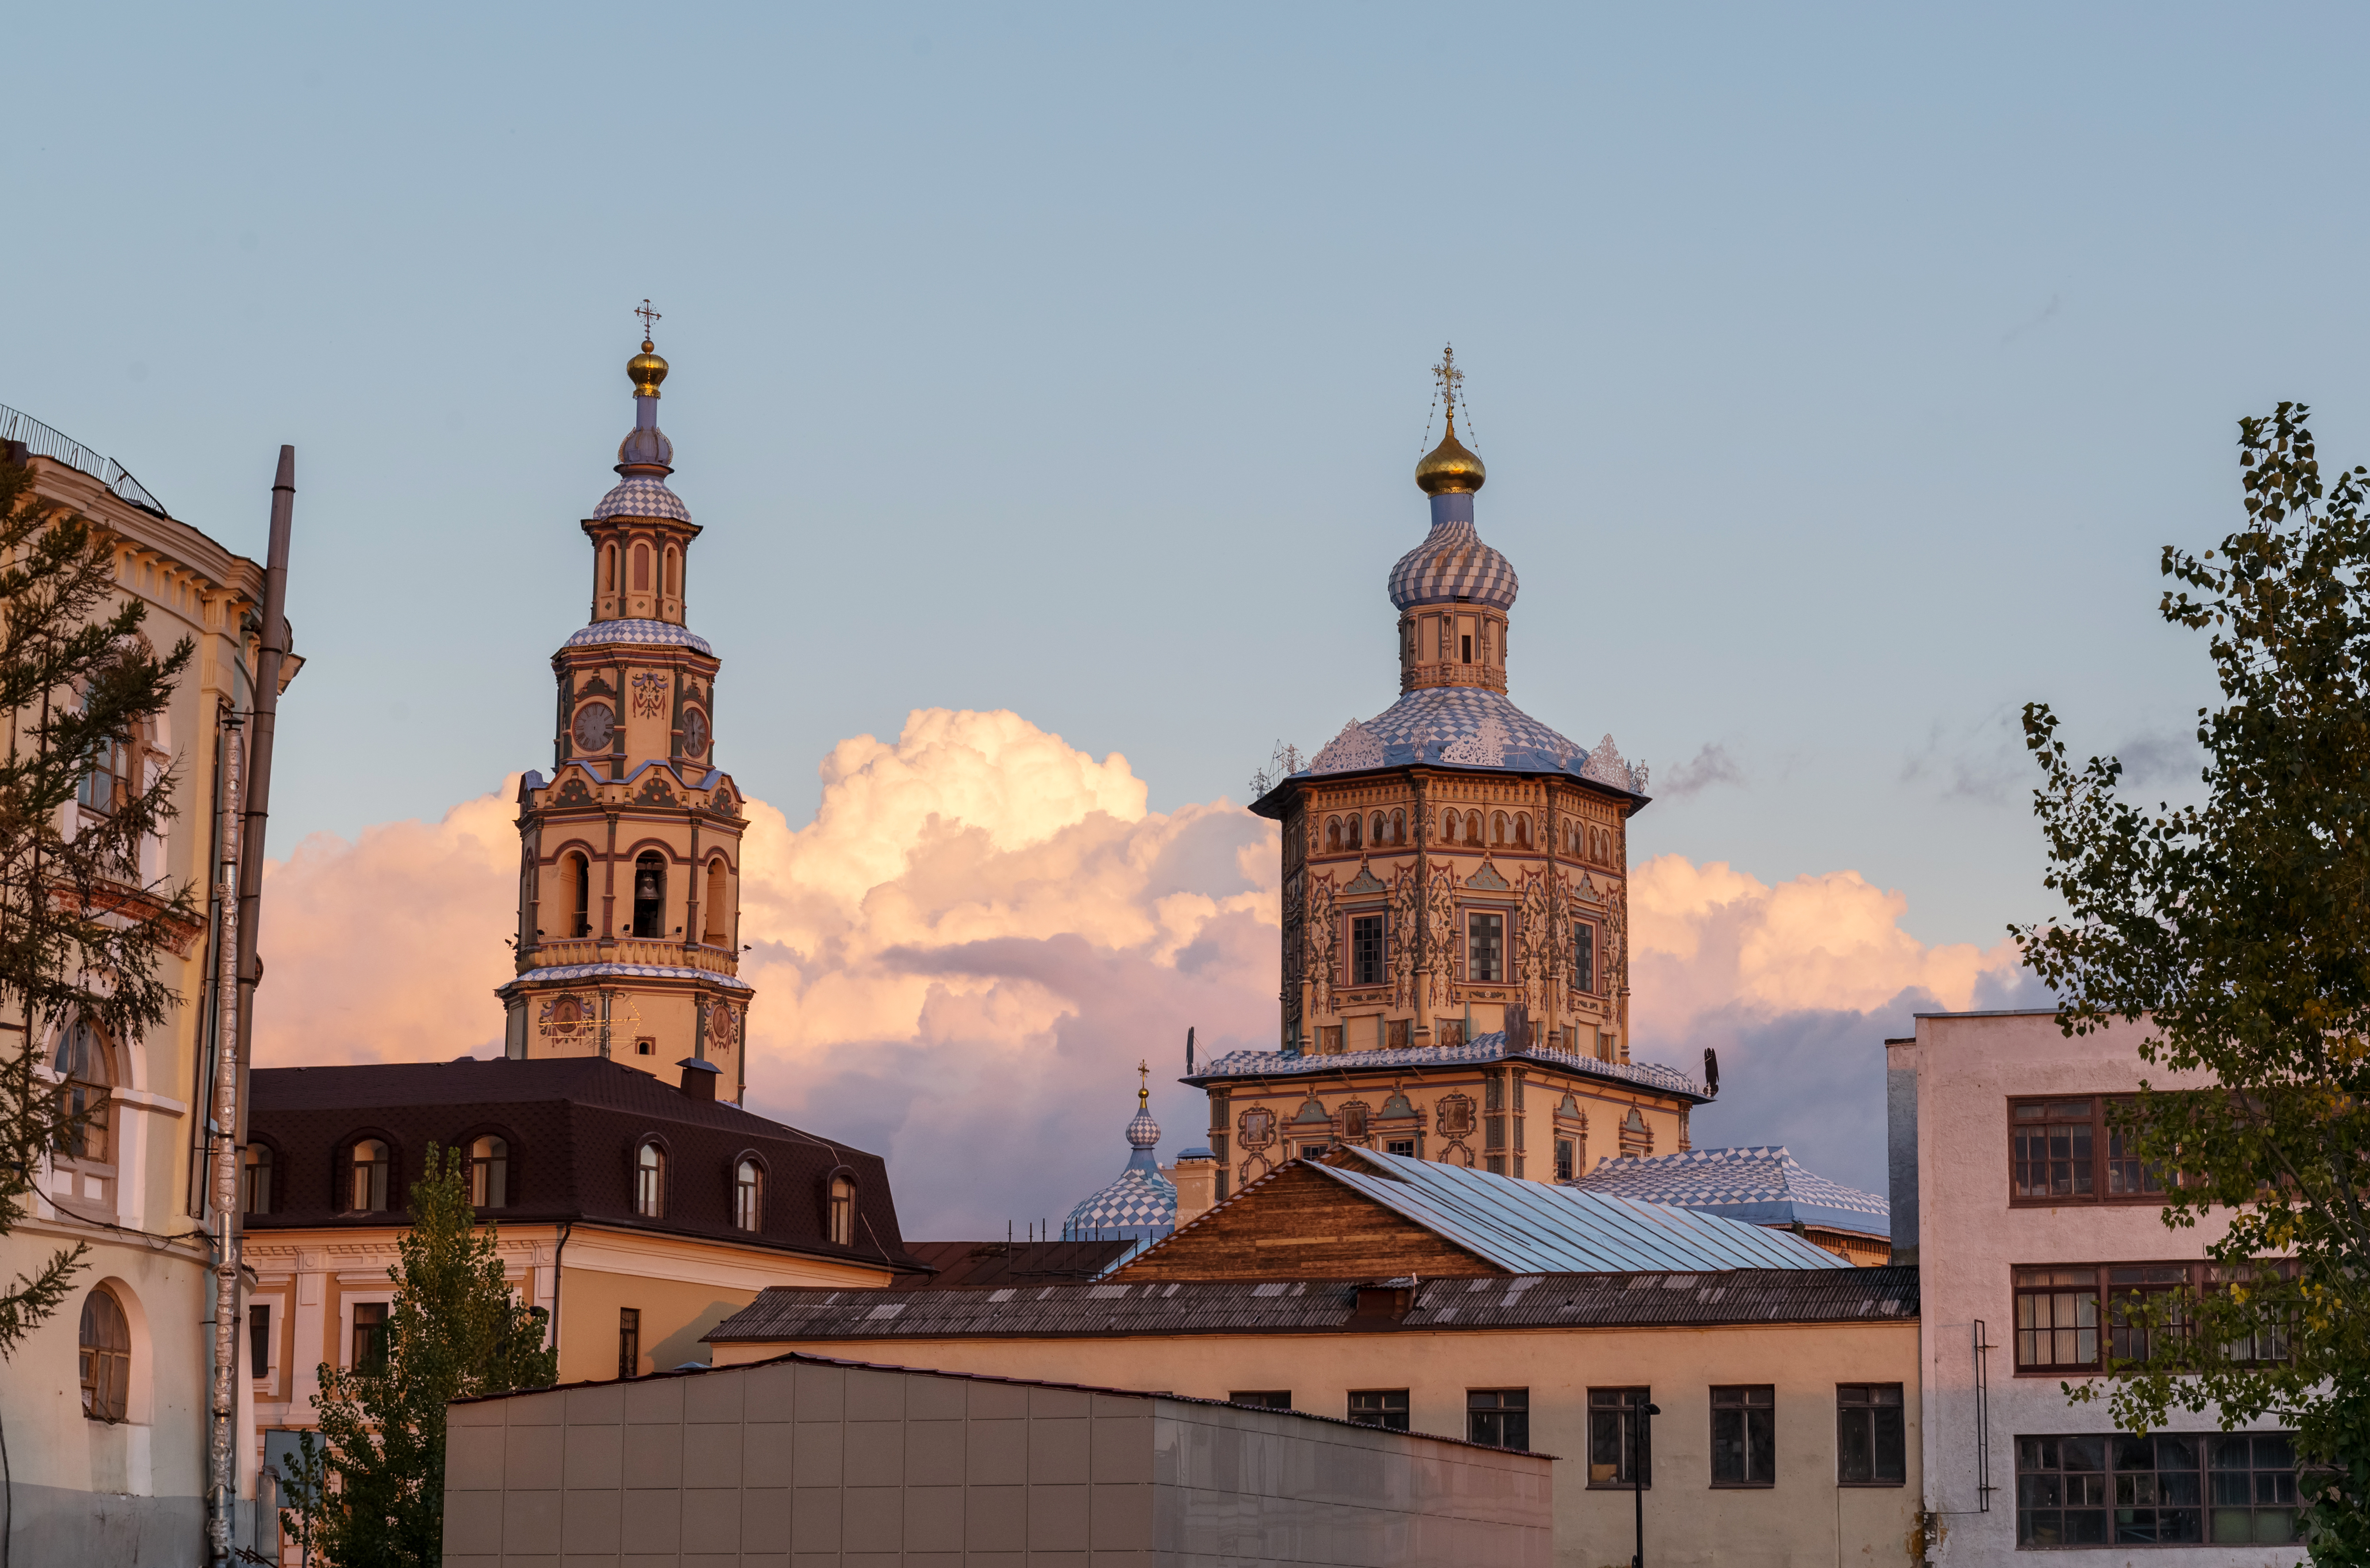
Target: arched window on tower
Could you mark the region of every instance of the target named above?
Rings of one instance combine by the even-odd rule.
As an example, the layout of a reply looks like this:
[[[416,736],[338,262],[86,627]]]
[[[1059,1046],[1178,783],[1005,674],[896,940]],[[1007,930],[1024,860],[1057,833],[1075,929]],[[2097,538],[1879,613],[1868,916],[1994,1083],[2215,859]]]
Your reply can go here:
[[[581,852],[573,852],[565,857],[570,911],[567,934],[572,938],[584,938],[592,935],[589,917],[590,887],[590,869],[588,857]]]
[[[650,586],[650,552],[647,543],[636,542],[632,548],[632,587],[635,592],[648,592]]]
[[[617,591],[617,559],[616,546],[613,543],[603,546],[601,559],[601,592],[613,594]]]
[[[705,902],[702,941],[709,946],[721,947],[730,944],[729,873],[726,859],[720,855],[711,859],[708,864]]]
[[[682,587],[681,555],[675,547],[670,545],[665,551],[664,572],[664,592],[668,597],[677,599],[681,598]]]
[[[663,857],[656,851],[646,851],[637,858],[634,882],[634,910],[632,934],[637,938],[660,939],[664,937],[665,870]]]

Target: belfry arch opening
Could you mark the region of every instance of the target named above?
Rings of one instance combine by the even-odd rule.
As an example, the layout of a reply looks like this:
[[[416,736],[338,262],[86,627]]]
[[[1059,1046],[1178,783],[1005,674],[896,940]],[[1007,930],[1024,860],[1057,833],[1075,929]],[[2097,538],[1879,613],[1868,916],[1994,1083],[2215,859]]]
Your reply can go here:
[[[704,900],[702,941],[707,945],[718,947],[728,946],[731,940],[730,924],[729,869],[725,858],[719,854],[708,861],[706,893]]]
[[[635,868],[632,935],[638,938],[661,939],[665,936],[665,863],[663,856],[655,850],[644,852],[637,858]]]

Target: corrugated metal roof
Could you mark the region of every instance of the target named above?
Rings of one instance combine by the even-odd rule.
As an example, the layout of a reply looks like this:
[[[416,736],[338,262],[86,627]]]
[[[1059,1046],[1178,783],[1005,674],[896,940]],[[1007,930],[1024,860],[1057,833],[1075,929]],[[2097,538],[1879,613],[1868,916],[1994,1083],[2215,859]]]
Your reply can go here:
[[[1605,1158],[1573,1185],[1583,1191],[1687,1208],[1760,1225],[1806,1224],[1881,1238],[1890,1236],[1890,1205],[1886,1199],[1837,1183],[1807,1170],[1781,1145],[1691,1150],[1647,1159]]]
[[[1047,1286],[984,1290],[900,1290],[772,1287],[708,1333],[708,1343],[802,1343],[814,1341],[1438,1331],[1571,1328],[1688,1327],[1767,1323],[1898,1322],[1916,1320],[1919,1310],[1918,1272],[1914,1264],[1874,1268],[1760,1269],[1459,1277],[1421,1283],[1404,1320],[1356,1315],[1359,1281],[1242,1281]]]

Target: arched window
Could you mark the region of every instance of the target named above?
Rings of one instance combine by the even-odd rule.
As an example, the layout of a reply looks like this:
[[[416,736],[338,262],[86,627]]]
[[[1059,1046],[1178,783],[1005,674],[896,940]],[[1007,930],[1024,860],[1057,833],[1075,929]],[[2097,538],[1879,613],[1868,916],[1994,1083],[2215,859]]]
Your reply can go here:
[[[1396,846],[1405,845],[1406,840],[1406,813],[1404,809],[1395,809],[1391,816],[1391,843]]]
[[[113,1082],[112,1055],[104,1035],[91,1023],[77,1017],[62,1033],[52,1065],[62,1081],[58,1092],[61,1129],[60,1152],[69,1158],[104,1164],[111,1158],[108,1094]]]
[[[647,543],[636,542],[632,548],[632,588],[638,592],[647,592],[650,585],[650,553]]]
[[[390,1156],[388,1146],[381,1140],[366,1138],[351,1145],[348,1158],[347,1206],[351,1212],[384,1212],[388,1206],[388,1184]]]
[[[678,599],[681,595],[681,557],[676,548],[671,545],[665,552],[664,573],[664,590],[667,596]]]
[[[734,1223],[737,1228],[754,1233],[762,1228],[764,1171],[755,1159],[744,1158],[738,1162],[735,1170],[734,1197]]]
[[[830,1182],[828,1216],[830,1239],[836,1246],[853,1246],[855,1242],[855,1217],[856,1186],[852,1177],[843,1173],[834,1175]]]
[[[500,1136],[483,1136],[470,1143],[467,1159],[470,1202],[474,1206],[495,1208],[507,1206],[508,1145]]]
[[[614,594],[617,588],[616,546],[613,543],[604,547],[602,553],[602,593]]]
[[[566,857],[571,909],[568,934],[575,939],[591,936],[589,915],[590,885],[589,858],[580,851]]]
[[[635,1212],[642,1217],[658,1218],[664,1217],[666,1159],[664,1151],[655,1142],[645,1142],[637,1148],[635,1162]]]
[[[730,943],[728,865],[724,858],[719,855],[709,861],[703,923],[705,929],[701,940],[709,946],[724,946]]]
[[[109,1289],[101,1286],[89,1291],[81,1311],[79,1333],[79,1365],[84,1414],[88,1418],[109,1423],[121,1423],[127,1416],[131,1341],[128,1322],[121,1306]]]
[[[1530,824],[1527,813],[1516,813],[1513,819],[1514,844],[1517,848],[1526,850],[1531,847]]]
[[[1344,848],[1354,851],[1361,847],[1361,817],[1353,813],[1346,820]]]
[[[637,858],[634,884],[633,935],[639,938],[662,938],[666,934],[664,923],[665,867],[663,857],[656,851],[646,851]]]
[[[271,1182],[273,1166],[271,1150],[269,1146],[251,1142],[242,1152],[241,1171],[241,1209],[247,1216],[270,1213]]]

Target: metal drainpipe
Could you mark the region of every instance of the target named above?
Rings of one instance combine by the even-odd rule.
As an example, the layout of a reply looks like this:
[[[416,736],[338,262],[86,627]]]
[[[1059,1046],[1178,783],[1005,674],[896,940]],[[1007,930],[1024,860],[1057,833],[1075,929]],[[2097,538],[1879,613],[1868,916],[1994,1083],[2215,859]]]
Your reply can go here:
[[[212,1561],[225,1564],[231,1556],[231,1511],[236,1492],[235,1413],[236,1317],[238,1301],[238,1263],[236,1231],[237,1158],[235,1137],[238,1080],[236,1049],[239,989],[237,967],[239,915],[236,898],[242,821],[236,813],[226,815],[218,886],[224,936],[220,953],[217,999],[221,1014],[215,1066],[210,1178],[215,1235],[209,1440],[210,1552]],[[239,800],[242,758],[236,743],[239,720],[229,721],[232,743],[224,751],[227,799]]]

